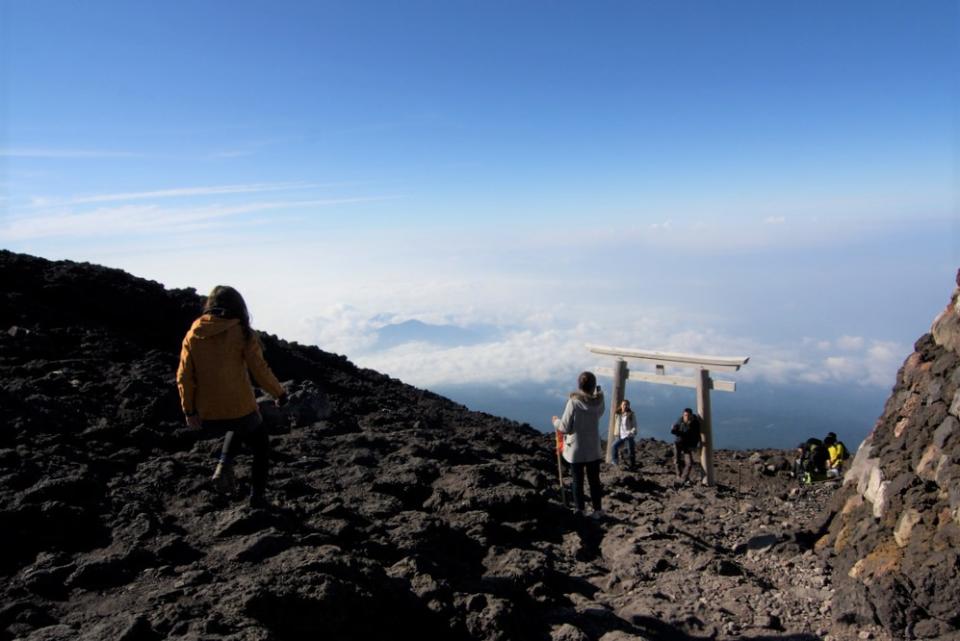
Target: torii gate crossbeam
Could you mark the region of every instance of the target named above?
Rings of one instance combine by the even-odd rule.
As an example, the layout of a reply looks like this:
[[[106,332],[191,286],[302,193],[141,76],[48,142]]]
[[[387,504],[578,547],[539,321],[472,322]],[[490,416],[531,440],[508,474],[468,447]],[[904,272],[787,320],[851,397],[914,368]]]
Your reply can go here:
[[[616,357],[614,369],[598,368],[596,373],[611,376],[614,382],[608,434],[606,462],[612,462],[613,447],[617,430],[615,410],[624,399],[627,378],[646,382],[696,388],[697,412],[702,417],[701,434],[702,445],[701,464],[705,472],[704,482],[711,486],[715,485],[710,390],[733,392],[736,388],[734,381],[714,380],[709,375],[710,370],[737,371],[749,361],[749,357],[722,357],[685,354],[593,345],[585,345],[592,353]],[[626,358],[654,364],[656,373],[631,372],[627,369]],[[695,372],[693,377],[667,376],[665,370],[668,365],[672,367],[693,368]]]

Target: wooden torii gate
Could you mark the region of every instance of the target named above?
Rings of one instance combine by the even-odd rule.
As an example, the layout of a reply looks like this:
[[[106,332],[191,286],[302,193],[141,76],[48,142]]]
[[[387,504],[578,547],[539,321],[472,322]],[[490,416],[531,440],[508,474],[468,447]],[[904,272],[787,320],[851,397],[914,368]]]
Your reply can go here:
[[[704,483],[711,486],[715,485],[710,394],[711,389],[733,393],[736,389],[735,382],[727,380],[713,380],[710,376],[710,370],[737,371],[749,361],[749,357],[720,357],[672,353],[593,345],[587,346],[592,353],[617,357],[612,368],[597,368],[596,374],[611,376],[613,380],[613,395],[611,399],[606,461],[612,463],[613,445],[617,437],[615,411],[624,398],[627,378],[646,382],[696,388],[697,412],[702,418],[702,441],[701,464],[705,472]],[[654,364],[655,372],[629,372],[625,357]],[[674,367],[692,368],[696,371],[693,377],[666,375],[667,365]]]

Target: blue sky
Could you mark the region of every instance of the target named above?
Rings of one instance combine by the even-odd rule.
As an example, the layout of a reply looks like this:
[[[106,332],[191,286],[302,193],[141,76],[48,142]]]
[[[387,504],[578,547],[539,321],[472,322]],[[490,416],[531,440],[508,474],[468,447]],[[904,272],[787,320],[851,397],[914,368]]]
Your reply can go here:
[[[637,1],[633,2],[64,2],[0,0],[0,247],[46,256],[104,263],[174,286],[237,285],[246,296],[258,327],[335,351],[418,385],[536,382],[563,388],[578,369],[595,365],[584,342],[752,357],[739,381],[889,388],[901,361],[949,297],[960,256],[958,197],[958,3],[950,2]],[[406,321],[421,323],[405,343]]]

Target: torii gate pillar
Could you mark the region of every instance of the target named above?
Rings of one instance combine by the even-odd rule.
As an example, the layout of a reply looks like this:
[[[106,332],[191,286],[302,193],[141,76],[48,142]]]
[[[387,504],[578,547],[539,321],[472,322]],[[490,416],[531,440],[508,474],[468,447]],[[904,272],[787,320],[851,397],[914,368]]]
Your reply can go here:
[[[701,465],[705,473],[706,484],[710,486],[715,485],[714,461],[713,453],[712,422],[710,396],[709,392],[712,382],[709,375],[709,371],[705,369],[699,369],[697,379],[696,395],[697,403],[697,412],[701,418],[701,441],[703,446],[701,450]]]
[[[625,397],[625,390],[628,373],[627,363],[624,359],[619,358],[614,362],[613,373],[613,386],[612,395],[610,398],[611,404],[609,408],[609,420],[607,446],[605,459],[607,463],[612,463],[613,457],[614,443],[619,436],[616,417],[616,413]]]

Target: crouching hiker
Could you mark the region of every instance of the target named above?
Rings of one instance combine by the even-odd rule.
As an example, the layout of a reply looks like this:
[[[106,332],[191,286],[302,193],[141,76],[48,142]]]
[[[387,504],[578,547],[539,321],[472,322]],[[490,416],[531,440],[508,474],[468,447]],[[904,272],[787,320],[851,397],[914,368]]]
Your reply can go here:
[[[827,448],[827,455],[826,476],[829,478],[838,478],[842,475],[844,466],[846,461],[851,455],[843,442],[838,440],[837,435],[833,432],[829,432],[823,441],[823,445]]]
[[[695,454],[700,446],[701,436],[701,428],[700,417],[695,414],[691,408],[685,408],[680,418],[671,428],[671,432],[675,437],[674,445],[676,480],[677,485],[684,485],[688,483],[690,473],[695,463]]]
[[[600,444],[599,421],[605,410],[604,397],[592,372],[582,372],[578,378],[578,391],[571,393],[561,417],[553,416],[553,425],[558,432],[564,435],[563,459],[570,464],[572,471],[572,489],[574,495],[576,514],[582,514],[585,506],[584,475],[589,483],[593,518],[599,519],[604,516],[602,509],[602,489],[600,479],[600,464],[603,457]]]
[[[225,432],[221,456],[212,479],[219,489],[228,491],[234,488],[232,461],[240,445],[245,443],[253,454],[250,495],[251,507],[264,507],[269,453],[269,439],[258,408],[248,372],[252,372],[257,384],[275,397],[278,407],[286,404],[286,394],[264,359],[259,339],[252,330],[246,304],[238,291],[229,286],[217,286],[209,294],[201,316],[196,319],[183,340],[177,376],[177,382],[187,426]]]
[[[828,451],[822,440],[812,437],[797,445],[797,457],[794,467],[794,476],[802,483],[807,484],[823,480],[827,478]]]

